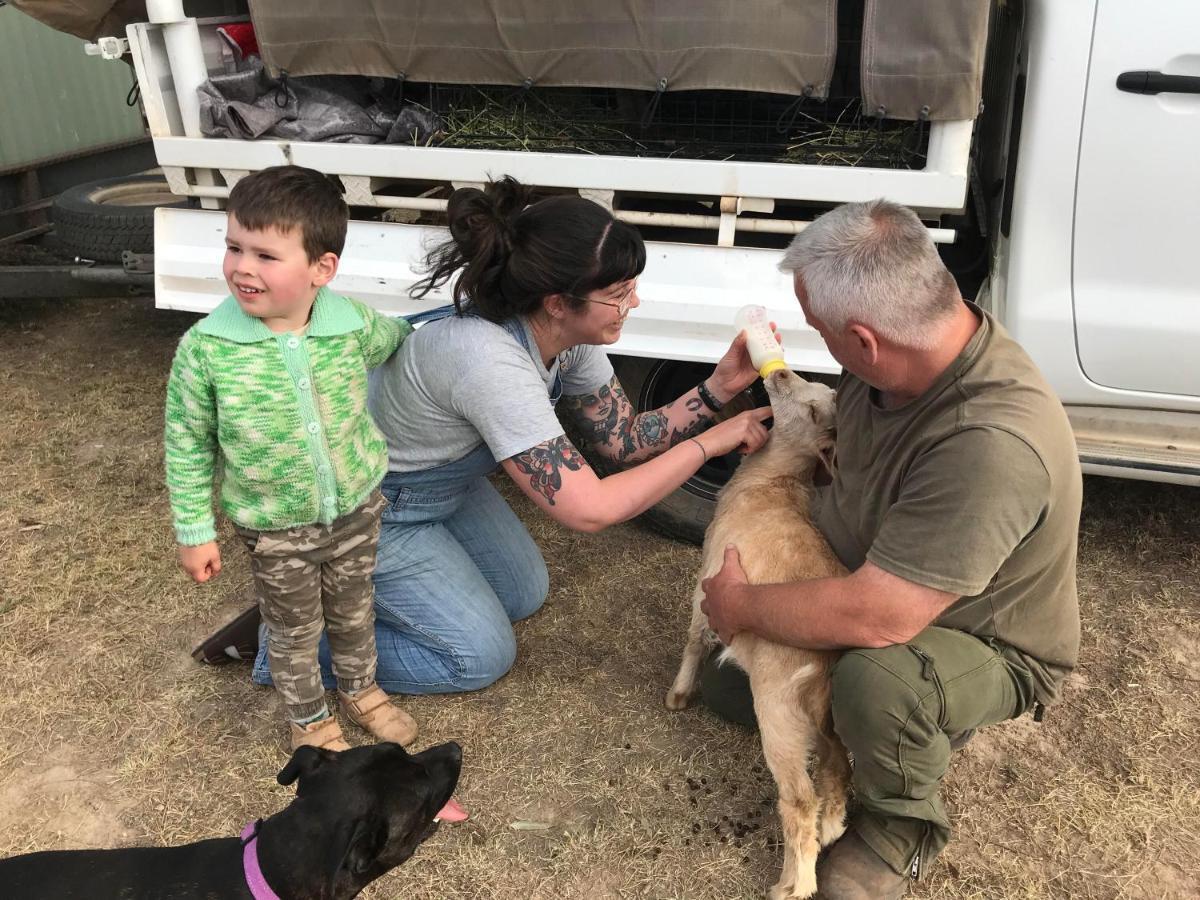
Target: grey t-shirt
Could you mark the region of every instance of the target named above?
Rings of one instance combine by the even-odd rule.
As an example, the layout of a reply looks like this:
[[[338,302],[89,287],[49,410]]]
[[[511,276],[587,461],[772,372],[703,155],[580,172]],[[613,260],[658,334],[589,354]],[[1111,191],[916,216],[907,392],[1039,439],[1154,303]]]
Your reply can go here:
[[[561,375],[563,396],[592,394],[613,378],[613,369],[602,346],[580,345],[566,351],[546,369],[526,320],[520,319],[529,351],[503,327],[476,316],[453,316],[420,326],[385,364],[372,373],[369,409],[387,441],[390,471],[407,472],[426,469],[462,458],[485,443],[499,462],[564,433],[548,396],[556,374]]]

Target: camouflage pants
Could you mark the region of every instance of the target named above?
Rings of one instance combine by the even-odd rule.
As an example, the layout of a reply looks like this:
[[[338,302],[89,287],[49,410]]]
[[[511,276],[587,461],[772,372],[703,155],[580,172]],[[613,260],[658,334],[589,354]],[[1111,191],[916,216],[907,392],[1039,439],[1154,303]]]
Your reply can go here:
[[[377,659],[374,628],[374,597],[372,583],[384,498],[377,490],[363,505],[328,525],[318,524],[277,531],[259,532],[239,527],[235,528],[248,547],[259,607],[268,632],[268,658],[272,679],[293,719],[309,718],[325,711],[326,705],[317,651],[323,629],[327,633],[339,691],[355,692],[374,684]]]

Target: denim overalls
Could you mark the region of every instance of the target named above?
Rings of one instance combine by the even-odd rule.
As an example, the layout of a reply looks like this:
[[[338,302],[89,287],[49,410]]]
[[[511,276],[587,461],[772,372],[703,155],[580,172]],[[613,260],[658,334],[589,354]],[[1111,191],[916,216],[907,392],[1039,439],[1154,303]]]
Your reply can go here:
[[[390,504],[384,509],[374,580],[378,667],[376,680],[386,692],[411,694],[466,691],[484,687],[501,677],[515,661],[516,643],[510,624],[539,610],[548,592],[548,576],[542,555],[524,527],[487,478],[498,466],[486,443],[459,459],[424,470],[388,473],[380,488]],[[514,318],[502,324],[526,350],[530,350],[525,328]],[[454,307],[443,307],[409,318],[414,324],[452,316]],[[271,683],[264,653],[261,649],[253,671],[256,683]],[[334,686],[327,644],[323,637],[321,648],[322,673],[327,685]],[[548,399],[555,405],[562,394],[561,377],[557,373]]]

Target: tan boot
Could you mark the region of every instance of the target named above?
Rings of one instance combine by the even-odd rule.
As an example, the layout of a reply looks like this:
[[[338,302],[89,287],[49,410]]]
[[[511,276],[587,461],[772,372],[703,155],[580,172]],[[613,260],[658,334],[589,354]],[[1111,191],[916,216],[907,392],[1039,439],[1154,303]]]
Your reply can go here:
[[[418,727],[413,718],[391,702],[388,696],[376,684],[354,694],[338,692],[342,711],[350,720],[381,740],[391,741],[404,745],[411,743],[417,735]]]
[[[290,723],[291,745],[293,751],[302,746],[311,746],[332,751],[343,751],[351,749],[349,744],[345,740],[337,720],[331,715],[323,719],[302,726],[294,722]]]

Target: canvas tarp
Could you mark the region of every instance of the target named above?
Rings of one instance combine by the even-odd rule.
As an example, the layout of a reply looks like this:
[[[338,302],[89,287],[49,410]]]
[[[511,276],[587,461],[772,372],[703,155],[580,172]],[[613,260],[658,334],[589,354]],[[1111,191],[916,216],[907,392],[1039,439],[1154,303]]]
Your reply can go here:
[[[822,97],[826,94],[837,48],[837,0],[459,0],[250,0],[250,9],[265,62],[273,71],[286,70],[291,74],[359,74],[461,84],[618,87],[643,90],[734,89]],[[939,120],[973,118],[978,112],[990,0],[866,0],[862,41],[862,84],[865,110],[891,118]],[[142,0],[12,0],[12,5],[51,26],[86,39],[123,33],[125,23],[146,19]]]
[[[400,73],[414,81],[515,85],[608,87],[647,90],[734,89],[780,93],[825,95],[836,49],[836,0],[570,0],[343,0],[332,17],[328,0],[258,0],[251,4],[257,37],[268,67],[295,75],[341,72],[393,77]]]
[[[986,0],[867,0],[862,39],[862,88],[864,109],[871,114],[906,120],[925,118],[933,120],[973,119],[978,113],[981,96],[983,67],[990,3]]]
[[[124,37],[126,25],[136,21],[146,21],[147,17],[145,0],[9,0],[9,4],[33,18],[53,28],[89,41],[106,36]]]

